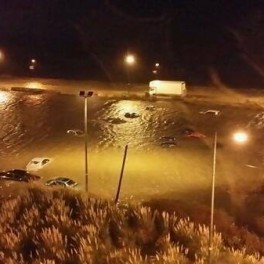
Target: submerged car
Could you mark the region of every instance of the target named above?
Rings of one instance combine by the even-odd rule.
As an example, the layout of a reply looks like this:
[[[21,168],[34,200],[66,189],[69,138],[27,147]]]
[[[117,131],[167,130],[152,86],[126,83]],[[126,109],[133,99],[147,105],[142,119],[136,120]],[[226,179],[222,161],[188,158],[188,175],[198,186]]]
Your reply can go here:
[[[137,118],[140,116],[136,113],[132,112],[133,113],[127,112],[126,112],[124,116],[127,118]]]
[[[161,147],[166,148],[170,148],[178,146],[178,143],[177,142],[169,141],[167,142],[162,142],[160,145]]]
[[[147,106],[146,105],[145,110],[147,110],[152,111],[156,109],[155,106],[151,105]]]
[[[206,138],[206,135],[203,134],[199,132],[189,128],[185,128],[187,129],[183,129],[182,132],[183,136],[187,138]]]
[[[52,159],[47,157],[38,157],[34,158],[27,164],[26,169],[28,171],[37,171],[41,169],[52,161]]]
[[[25,170],[18,169],[15,169],[11,170],[0,172],[0,179],[4,180],[19,181],[28,182],[41,179],[39,178],[41,177],[33,174],[32,174]]]
[[[174,142],[178,139],[176,137],[172,136],[161,136],[159,139],[164,142]]]
[[[160,141],[160,146],[164,148],[169,148],[173,147],[178,146],[178,142],[176,137],[172,136],[162,136],[159,138],[161,142]]]
[[[208,115],[206,114],[213,115],[220,115],[220,110],[211,109],[207,110],[198,112],[201,114]]]
[[[79,184],[77,183],[71,179],[70,179],[66,177],[59,177],[52,179],[48,180],[45,184],[47,186],[61,186],[69,188],[73,188]]]
[[[77,129],[70,129],[72,130],[67,130],[67,134],[73,135],[76,136],[81,136],[85,133],[81,130]]]

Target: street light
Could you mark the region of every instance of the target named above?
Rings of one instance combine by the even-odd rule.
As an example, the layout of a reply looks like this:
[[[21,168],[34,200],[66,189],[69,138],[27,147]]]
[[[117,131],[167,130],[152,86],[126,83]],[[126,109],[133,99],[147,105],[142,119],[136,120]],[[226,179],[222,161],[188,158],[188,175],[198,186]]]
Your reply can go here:
[[[1,75],[4,68],[4,65],[5,55],[3,51],[1,49],[0,52],[0,73]]]
[[[84,137],[85,155],[85,191],[88,192],[88,152],[87,148],[88,144],[88,128],[87,121],[88,115],[87,98],[92,96],[93,95],[93,91],[80,91],[79,94],[79,96],[84,97]]]
[[[155,78],[157,78],[157,77],[159,73],[160,67],[160,65],[157,61],[154,65],[154,69],[152,71],[153,75],[156,76]]]
[[[129,85],[130,82],[130,73],[129,68],[133,66],[136,62],[136,57],[132,54],[126,54],[126,55],[124,59],[125,65],[126,63],[127,77],[127,81]]]
[[[135,61],[135,56],[132,54],[127,54],[125,57],[125,61],[127,65],[133,65],[134,64],[136,60]]]
[[[4,54],[0,49],[0,60],[1,62],[4,58]]]
[[[36,58],[35,60],[34,58],[30,60],[29,70],[34,71],[36,68]]]
[[[209,243],[208,254],[209,264],[213,263],[212,262],[212,251],[213,247],[212,244],[214,229],[213,231],[214,219],[214,211],[215,191],[215,183],[216,167],[216,163],[217,147],[218,135],[216,130],[215,132],[214,137],[214,141],[213,160],[212,177],[211,196],[211,213],[210,218],[209,237]],[[235,142],[241,144],[245,143],[248,139],[248,134],[242,131],[238,131],[240,132],[235,132],[232,137]]]
[[[233,134],[233,140],[237,143],[245,143],[248,139],[248,134],[242,131],[239,131]]]

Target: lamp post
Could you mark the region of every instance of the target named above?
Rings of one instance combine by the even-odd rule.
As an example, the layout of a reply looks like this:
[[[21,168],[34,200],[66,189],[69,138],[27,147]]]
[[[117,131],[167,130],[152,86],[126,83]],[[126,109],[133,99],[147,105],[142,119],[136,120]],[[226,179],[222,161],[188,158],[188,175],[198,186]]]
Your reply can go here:
[[[36,69],[36,59],[32,59],[30,60],[29,69],[31,71],[32,75],[33,73]]]
[[[217,131],[215,131],[214,138],[213,158],[212,177],[211,196],[211,212],[210,217],[209,236],[209,243],[208,254],[209,264],[213,263],[212,262],[212,254],[213,244],[214,224],[214,212],[215,192],[215,182],[216,168],[216,164],[217,146],[218,136]],[[235,132],[233,135],[233,140],[237,143],[241,144],[245,143],[248,139],[248,134],[242,131],[238,131],[240,132]]]
[[[209,237],[209,249],[208,247],[209,253],[209,264],[211,264],[212,252],[212,244],[213,234],[214,216],[214,209],[215,191],[215,181],[216,163],[217,145],[217,131],[215,131],[214,138],[213,158],[212,176],[211,193],[211,211],[210,218]]]
[[[126,54],[125,59],[124,57],[124,61],[126,65],[127,75],[127,80],[129,86],[131,76],[130,75],[130,67],[134,65],[136,62],[136,57],[132,54],[128,54],[130,53]]]
[[[153,75],[157,77],[158,77],[159,73],[159,69],[160,65],[157,61],[154,65],[155,66],[153,71],[152,69],[152,71]]]
[[[0,62],[3,61],[4,57],[4,53],[0,50]]]
[[[87,121],[88,115],[87,98],[92,96],[93,95],[93,91],[80,91],[79,94],[79,96],[84,97],[84,143],[85,153],[84,157],[85,165],[85,191],[88,192],[88,148],[87,150],[88,144],[88,128]]]
[[[0,74],[3,74],[5,66],[4,63],[5,59],[5,55],[4,51],[0,49]]]

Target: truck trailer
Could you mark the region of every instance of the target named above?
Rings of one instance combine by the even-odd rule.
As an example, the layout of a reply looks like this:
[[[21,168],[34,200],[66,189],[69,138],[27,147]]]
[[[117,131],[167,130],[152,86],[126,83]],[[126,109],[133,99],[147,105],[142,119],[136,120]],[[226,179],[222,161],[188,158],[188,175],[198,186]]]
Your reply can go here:
[[[183,97],[187,95],[186,85],[184,81],[170,81],[158,80],[154,80],[149,82],[149,95],[161,95],[176,96]]]

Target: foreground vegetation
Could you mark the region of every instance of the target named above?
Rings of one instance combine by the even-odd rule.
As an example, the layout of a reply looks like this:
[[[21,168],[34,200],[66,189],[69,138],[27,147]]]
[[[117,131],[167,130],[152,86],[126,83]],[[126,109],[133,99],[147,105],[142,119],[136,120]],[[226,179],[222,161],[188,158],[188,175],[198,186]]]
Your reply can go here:
[[[154,211],[147,207],[133,203],[116,205],[112,202],[89,197],[83,194],[61,189],[46,190],[38,187],[31,186],[26,189],[24,194],[1,202],[0,209],[0,263],[35,263],[43,263],[47,264],[58,263],[139,263],[207,263],[208,243],[208,227],[193,222],[186,218],[180,218],[174,213],[169,213]],[[257,252],[248,253],[241,243],[240,248],[236,250],[227,246],[221,234],[216,232],[213,239],[213,263],[264,263]],[[229,239],[239,240],[238,236]]]

